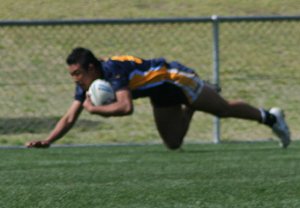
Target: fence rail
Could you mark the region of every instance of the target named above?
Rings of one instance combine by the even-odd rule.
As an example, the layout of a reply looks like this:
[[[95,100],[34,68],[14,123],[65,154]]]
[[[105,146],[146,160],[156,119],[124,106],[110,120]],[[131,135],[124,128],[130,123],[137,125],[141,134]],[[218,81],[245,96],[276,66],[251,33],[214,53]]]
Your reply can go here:
[[[216,21],[223,22],[247,22],[260,21],[258,22],[267,21],[300,21],[300,16],[220,16],[214,15],[210,17],[202,17],[180,18],[161,18],[127,19],[84,19],[50,20],[0,20],[0,26],[45,26],[50,25],[48,26],[61,25],[77,25],[100,24],[147,24],[147,23],[151,24],[174,23],[196,23],[194,22],[200,23]]]
[[[73,85],[64,71],[64,59],[72,48],[80,45],[91,48],[97,55],[106,57],[125,53],[148,58],[163,56],[169,59],[176,59],[196,69],[202,77],[222,86],[224,96],[228,98],[241,98],[255,105],[270,107],[278,105],[286,109],[290,125],[296,139],[300,129],[297,124],[299,120],[297,116],[300,109],[298,105],[300,99],[296,92],[300,89],[298,82],[300,75],[299,68],[300,16],[269,16],[233,17],[211,16],[211,17],[148,19],[89,19],[67,20],[38,20],[0,21],[0,53],[1,57],[0,70],[0,106],[2,110],[0,114],[0,144],[21,143],[27,139],[44,137],[67,108],[72,99]],[[84,114],[78,125],[78,129],[64,141],[78,143],[86,142],[80,138],[89,137],[94,142],[100,137],[98,132],[105,132],[104,140],[117,140],[125,135],[120,129],[128,129],[128,135],[133,135],[138,141],[147,138],[158,138],[148,106],[147,102],[137,100],[137,115],[127,119],[108,119],[108,121]],[[262,127],[242,121],[236,122],[225,119],[221,128],[219,119],[214,120],[214,127],[209,127],[206,115],[196,115],[188,137],[197,141],[207,139],[213,130],[215,143],[220,142],[222,133],[222,140],[266,138],[270,138],[272,134]],[[138,120],[137,124],[131,124],[133,120]]]

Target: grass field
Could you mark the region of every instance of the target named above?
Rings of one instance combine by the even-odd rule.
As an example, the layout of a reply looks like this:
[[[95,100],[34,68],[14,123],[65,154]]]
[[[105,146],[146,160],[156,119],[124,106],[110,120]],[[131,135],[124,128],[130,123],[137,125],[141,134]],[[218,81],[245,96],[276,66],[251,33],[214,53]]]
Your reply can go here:
[[[1,0],[2,6],[0,16],[1,19],[49,19],[82,18],[127,18],[150,17],[180,17],[203,16],[211,16],[212,14],[223,15],[299,15],[299,0],[254,0],[250,1],[244,0],[229,0],[225,1],[219,0],[149,0],[122,0],[121,2],[117,0],[102,1],[92,0],[87,1],[81,0],[66,1],[52,0],[26,0],[22,1],[8,0]]]
[[[181,151],[168,151],[161,145],[84,147],[52,148],[43,150],[25,149],[1,149],[0,154],[1,161],[0,166],[0,207],[53,208],[80,208],[84,207],[121,208],[168,208],[172,207],[181,208],[259,208],[293,208],[300,207],[300,168],[299,164],[300,154],[300,144],[296,143],[289,149],[285,150],[279,149],[276,143],[271,142],[263,143],[231,143],[216,145],[209,144],[193,145],[185,145]]]

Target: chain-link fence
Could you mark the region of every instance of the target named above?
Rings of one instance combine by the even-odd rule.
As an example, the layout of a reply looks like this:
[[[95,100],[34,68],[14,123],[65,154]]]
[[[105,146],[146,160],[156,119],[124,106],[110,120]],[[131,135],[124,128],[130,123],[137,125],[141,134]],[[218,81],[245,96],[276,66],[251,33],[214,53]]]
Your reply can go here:
[[[150,58],[163,56],[169,60],[177,60],[195,69],[203,79],[213,81],[213,69],[217,67],[213,62],[214,42],[213,24],[217,23],[219,34],[218,38],[218,65],[222,94],[228,99],[242,99],[251,103],[256,106],[266,107],[279,106],[286,110],[287,119],[290,124],[294,136],[296,139],[300,129],[297,125],[299,118],[297,114],[300,109],[298,104],[300,97],[297,93],[300,89],[298,82],[300,75],[299,69],[300,62],[297,56],[300,52],[298,44],[300,40],[300,17],[264,18],[222,18],[213,18],[118,20],[45,21],[28,21],[0,22],[0,53],[1,57],[0,68],[0,113],[0,144],[19,144],[32,139],[43,139],[51,130],[60,117],[65,113],[73,99],[74,85],[66,70],[65,58],[74,47],[81,46],[89,48],[98,56],[105,58],[115,55],[126,54],[133,55],[144,58]],[[147,99],[135,100],[135,114],[129,117],[104,119],[84,112],[80,119],[72,131],[68,133],[62,143],[74,143],[123,142],[154,141],[159,139],[152,117],[152,112]],[[272,136],[270,130],[253,122],[228,119],[222,121],[221,131],[223,140],[247,140],[266,139]],[[197,113],[194,118],[189,132],[187,136],[187,141],[211,141],[213,129],[211,116],[201,113]]]

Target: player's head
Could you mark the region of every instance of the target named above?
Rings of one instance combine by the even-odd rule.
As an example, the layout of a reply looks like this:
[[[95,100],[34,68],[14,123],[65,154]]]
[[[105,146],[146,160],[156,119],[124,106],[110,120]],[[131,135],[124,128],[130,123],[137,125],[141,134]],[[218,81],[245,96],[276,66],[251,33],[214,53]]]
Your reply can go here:
[[[96,66],[100,65],[99,64],[99,61],[90,50],[82,47],[76,47],[78,48],[74,48],[67,58],[66,61],[68,65],[78,64],[80,65],[82,69],[87,70],[89,69],[91,65]]]
[[[73,49],[69,56],[67,57],[66,61],[68,65],[68,69],[70,74],[74,81],[75,82],[85,89],[88,89],[89,85],[93,82],[92,81],[100,77],[102,73],[101,63],[99,61],[89,49],[88,49],[80,47]]]

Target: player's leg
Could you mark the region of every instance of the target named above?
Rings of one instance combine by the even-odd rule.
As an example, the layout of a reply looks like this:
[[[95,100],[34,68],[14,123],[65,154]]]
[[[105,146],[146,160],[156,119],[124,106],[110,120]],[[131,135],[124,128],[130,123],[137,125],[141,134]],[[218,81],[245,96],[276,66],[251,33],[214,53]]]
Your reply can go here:
[[[202,91],[195,102],[192,105],[195,109],[209,113],[219,117],[222,118],[232,117],[237,118],[252,120],[260,122],[262,121],[262,117],[261,112],[259,109],[252,106],[242,101],[228,101],[226,100],[218,93],[212,88],[206,84],[203,87]]]
[[[168,107],[157,107],[153,106],[153,110],[156,126],[158,131],[166,146],[170,149],[178,149],[182,145],[184,137],[186,134],[188,130],[191,119],[193,115],[194,111],[192,108],[185,107],[181,107],[183,106],[179,104],[174,106]]]
[[[290,142],[290,132],[288,126],[285,121],[283,111],[277,108],[273,108],[269,111],[264,110],[256,108],[244,102],[240,101],[227,101],[222,97],[213,89],[207,85],[204,85],[202,91],[195,102],[192,105],[195,109],[209,113],[217,116],[221,118],[226,118],[231,117],[244,119],[257,121],[263,123],[272,128],[273,132],[279,137],[281,144],[284,148],[288,146]]]

